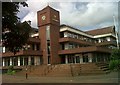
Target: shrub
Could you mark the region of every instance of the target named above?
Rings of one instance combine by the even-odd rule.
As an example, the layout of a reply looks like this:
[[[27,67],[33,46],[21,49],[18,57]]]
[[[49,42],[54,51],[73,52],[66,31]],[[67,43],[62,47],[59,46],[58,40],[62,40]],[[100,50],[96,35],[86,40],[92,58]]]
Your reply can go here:
[[[118,70],[116,71],[120,70],[120,49],[113,49],[112,51],[110,60],[109,65],[110,70]]]
[[[12,75],[16,73],[15,72],[13,66],[9,66],[7,73],[8,75]]]
[[[111,70],[118,70],[116,71],[120,70],[119,66],[120,64],[120,60],[111,60],[109,64],[110,71]]]

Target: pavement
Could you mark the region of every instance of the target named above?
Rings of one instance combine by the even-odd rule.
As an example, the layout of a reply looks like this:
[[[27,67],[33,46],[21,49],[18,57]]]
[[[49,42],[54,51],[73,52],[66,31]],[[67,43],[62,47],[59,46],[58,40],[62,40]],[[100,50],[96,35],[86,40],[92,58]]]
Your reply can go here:
[[[108,74],[95,75],[83,76],[68,77],[33,77],[28,75],[28,79],[27,80],[25,76],[18,76],[12,75],[2,74],[4,75],[0,74],[2,77],[2,83],[118,83],[118,82],[120,79],[119,77],[118,79],[118,72],[112,72]]]

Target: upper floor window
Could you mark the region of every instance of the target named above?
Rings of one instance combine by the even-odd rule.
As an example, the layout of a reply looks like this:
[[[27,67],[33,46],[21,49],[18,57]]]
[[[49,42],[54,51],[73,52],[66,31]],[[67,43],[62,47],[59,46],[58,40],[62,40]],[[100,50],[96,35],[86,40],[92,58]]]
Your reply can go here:
[[[60,34],[60,38],[63,38],[64,36],[64,32],[61,32]]]
[[[46,26],[46,32],[47,40],[50,40],[50,26]]]
[[[68,33],[66,32],[64,32],[64,37],[68,37]]]
[[[109,41],[110,41],[110,37],[107,37],[106,40]]]
[[[32,50],[40,50],[40,44],[32,44]]]
[[[37,51],[38,50],[40,50],[40,44],[36,44]]]
[[[34,50],[35,46],[36,45],[32,44],[32,50]]]

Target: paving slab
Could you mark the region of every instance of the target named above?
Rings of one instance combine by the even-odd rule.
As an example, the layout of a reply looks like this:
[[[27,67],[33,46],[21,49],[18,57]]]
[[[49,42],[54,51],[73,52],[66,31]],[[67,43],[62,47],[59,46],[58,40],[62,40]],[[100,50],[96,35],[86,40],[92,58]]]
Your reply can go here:
[[[86,76],[82,76],[68,77],[33,77],[28,75],[28,79],[27,80],[25,76],[6,75],[6,74],[1,75],[2,77],[2,82],[5,83],[118,83],[118,82],[120,78],[118,78],[118,72],[112,72],[109,74],[94,75]]]

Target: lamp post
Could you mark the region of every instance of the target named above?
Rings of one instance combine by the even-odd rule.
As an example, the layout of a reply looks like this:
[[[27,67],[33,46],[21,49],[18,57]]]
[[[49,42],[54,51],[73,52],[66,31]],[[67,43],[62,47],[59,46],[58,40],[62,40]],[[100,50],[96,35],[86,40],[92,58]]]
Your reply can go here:
[[[28,71],[27,73],[28,68],[27,70],[27,64],[26,66],[26,70],[25,68],[26,72],[26,75],[25,73],[26,79],[28,79]]]
[[[26,52],[30,47],[30,45],[27,45],[27,44],[23,46],[23,48]],[[27,63],[25,68],[26,72],[26,75],[25,73],[26,79],[28,79],[28,74],[27,70],[28,72]],[[27,62],[27,61],[26,60],[26,62]]]

